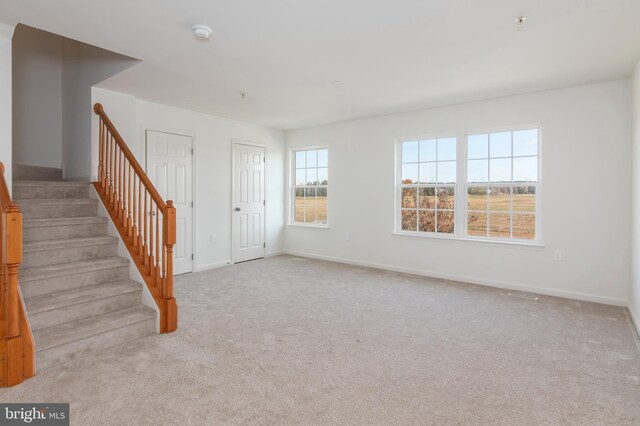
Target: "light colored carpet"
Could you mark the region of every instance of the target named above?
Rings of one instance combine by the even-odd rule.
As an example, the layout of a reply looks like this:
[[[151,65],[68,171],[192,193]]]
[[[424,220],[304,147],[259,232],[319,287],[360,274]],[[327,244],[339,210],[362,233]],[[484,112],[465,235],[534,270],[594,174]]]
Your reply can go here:
[[[175,285],[180,311],[180,330],[170,335],[152,336],[43,373],[15,388],[0,390],[2,402],[70,402],[72,424],[320,424],[640,424],[640,346],[625,309],[548,297],[534,301],[507,296],[505,291],[351,266],[282,256],[179,277]]]

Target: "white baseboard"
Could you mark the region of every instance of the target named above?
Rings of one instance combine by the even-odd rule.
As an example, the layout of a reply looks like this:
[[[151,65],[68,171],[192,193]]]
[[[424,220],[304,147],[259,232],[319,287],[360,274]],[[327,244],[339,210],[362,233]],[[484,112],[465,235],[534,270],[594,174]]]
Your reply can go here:
[[[208,270],[215,269],[234,264],[230,259],[226,261],[216,262],[195,267],[193,272],[200,272]],[[284,254],[286,253],[282,251],[276,251],[272,252],[266,253],[265,258],[272,257]]]
[[[229,265],[231,265],[231,260],[226,260],[228,261],[223,261],[197,266],[194,268],[193,272],[200,272],[208,270],[215,269]]]
[[[490,280],[485,280],[467,276],[437,273],[431,271],[363,261],[352,259],[334,257],[302,252],[285,250],[281,253],[295,256],[328,261],[391,271],[454,281],[491,287],[539,294],[591,302],[626,307],[629,305],[627,300],[576,292],[512,283]]]
[[[632,322],[639,337],[640,337],[640,323],[639,319],[635,314],[631,306],[628,306],[627,309],[628,312]]]

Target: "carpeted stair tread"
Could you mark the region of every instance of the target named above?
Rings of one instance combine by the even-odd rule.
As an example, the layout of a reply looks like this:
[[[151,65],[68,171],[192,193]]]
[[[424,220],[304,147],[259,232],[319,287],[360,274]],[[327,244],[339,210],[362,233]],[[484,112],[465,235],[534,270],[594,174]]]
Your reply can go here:
[[[63,174],[62,169],[56,168],[28,165],[15,163],[12,168],[13,182],[14,186],[16,181],[28,180],[51,181],[62,181]]]
[[[83,287],[67,291],[57,292],[40,296],[36,296],[24,299],[28,314],[34,314],[58,309],[70,306],[129,293],[137,293],[142,291],[141,284],[131,280],[124,280],[122,281],[103,283],[95,286]]]
[[[78,187],[83,188],[90,184],[86,182],[68,181],[50,181],[28,180],[17,180],[12,183],[12,187],[66,187],[71,188]]]
[[[110,257],[108,258],[91,260],[35,267],[31,268],[26,268],[20,271],[20,281],[25,282],[55,277],[78,274],[106,269],[128,266],[130,262],[126,259],[121,257]]]
[[[27,253],[60,249],[93,246],[97,245],[114,244],[118,242],[118,238],[111,236],[95,236],[97,237],[76,238],[57,240],[49,240],[29,242],[23,243],[23,253]]]
[[[105,333],[109,331],[132,325],[155,318],[156,313],[154,310],[143,305],[139,305],[98,316],[38,330],[33,332],[37,352],[40,352],[76,341]]]
[[[20,206],[27,205],[44,205],[42,206],[51,205],[82,205],[86,204],[93,205],[97,205],[98,200],[89,198],[39,198],[35,199],[25,199],[19,200]]]
[[[68,226],[88,224],[102,224],[107,223],[107,217],[91,216],[89,217],[54,218],[38,219],[29,219],[23,221],[23,227],[26,228],[48,227],[59,226]]]

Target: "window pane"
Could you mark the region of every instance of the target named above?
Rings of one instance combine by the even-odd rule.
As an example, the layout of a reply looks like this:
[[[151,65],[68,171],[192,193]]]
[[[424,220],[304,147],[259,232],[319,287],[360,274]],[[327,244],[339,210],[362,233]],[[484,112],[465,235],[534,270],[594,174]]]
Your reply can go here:
[[[468,189],[467,202],[468,210],[480,210],[487,211],[487,188],[483,187],[470,187]]]
[[[306,170],[304,169],[296,169],[296,175],[295,184],[298,185],[305,185],[306,183]]]
[[[489,210],[493,212],[498,211],[510,211],[510,187],[494,187],[490,188],[489,203]]]
[[[488,158],[488,134],[483,134],[481,135],[472,135],[468,137],[468,158],[471,159],[484,158]]]
[[[317,191],[317,195],[316,199],[317,205],[317,220],[320,222],[327,223],[327,199],[326,188],[319,188]]]
[[[304,189],[298,188],[295,191],[294,215],[294,221],[299,222],[304,222]]]
[[[456,161],[448,161],[446,162],[438,162],[437,165],[438,169],[437,170],[438,180],[437,178],[438,183],[456,183]]]
[[[295,167],[298,168],[305,168],[306,166],[306,155],[305,151],[297,151],[295,154]]]
[[[510,213],[489,213],[489,236],[498,237],[510,237]]]
[[[468,163],[467,177],[467,181],[471,183],[476,182],[488,182],[488,160],[469,160]]]
[[[513,132],[513,156],[534,156],[538,154],[538,129],[533,129],[529,130],[517,131]]]
[[[467,234],[474,236],[487,236],[487,213],[468,213],[467,218]]]
[[[535,212],[536,202],[535,187],[529,186],[522,187],[513,187],[513,211],[520,212]]]
[[[401,199],[402,208],[416,208],[417,204],[417,188],[403,188],[402,191],[402,201]]]
[[[448,211],[437,211],[437,228],[438,232],[443,233],[454,233],[454,212]]]
[[[419,188],[419,209],[435,209],[435,188]]]
[[[513,238],[526,239],[535,239],[535,215],[531,214],[514,214],[513,217]]]
[[[537,157],[524,157],[520,158],[513,158],[513,166],[514,182],[537,182],[537,166],[538,164]]]
[[[511,132],[502,132],[500,133],[494,133],[490,134],[490,158],[503,157],[511,157]]]
[[[316,217],[316,213],[317,209],[315,204],[305,204],[305,222],[308,223],[313,223],[317,221]]]
[[[402,184],[407,184],[418,183],[418,164],[417,163],[413,164],[402,164]]]
[[[320,149],[322,150],[318,150],[318,167],[328,167],[328,150],[326,149]]]
[[[491,159],[490,162],[490,182],[511,182],[511,159]]]
[[[439,161],[454,160],[456,159],[456,138],[448,138],[444,139],[438,139],[438,152],[437,156]]]
[[[319,168],[318,171],[318,181],[320,185],[328,185],[328,169],[326,168]]]
[[[437,206],[438,210],[442,210],[446,209],[453,210],[455,205],[454,188],[438,188],[437,193]]]
[[[430,163],[419,163],[420,181],[422,183],[436,183],[436,165],[435,161]]]
[[[308,167],[306,175],[307,180],[307,184],[312,185],[317,184],[317,169],[315,168],[309,168]]]
[[[402,230],[413,231],[417,231],[417,217],[416,210],[402,210]]]
[[[307,168],[312,167],[317,167],[317,151],[315,150],[309,150],[308,152],[307,150],[306,165]]]
[[[436,142],[435,138],[434,140],[426,140],[420,141],[420,151],[419,158],[421,162],[430,161],[436,161]]]
[[[426,232],[435,232],[435,210],[419,210],[419,231]]]
[[[402,143],[402,162],[405,163],[418,162],[418,157],[419,141],[408,141]]]
[[[303,191],[305,191],[305,203],[304,207],[305,213],[305,223],[311,223],[316,222],[316,188],[308,188]]]

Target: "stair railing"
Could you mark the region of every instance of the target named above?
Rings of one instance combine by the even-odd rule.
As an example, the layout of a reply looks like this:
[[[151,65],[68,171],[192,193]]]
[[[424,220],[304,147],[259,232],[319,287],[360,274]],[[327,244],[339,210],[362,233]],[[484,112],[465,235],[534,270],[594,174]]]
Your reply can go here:
[[[154,299],[160,312],[160,333],[168,333],[177,329],[177,306],[173,292],[173,249],[176,239],[176,212],[172,200],[164,201],[138,162],[105,112],[101,104],[96,103],[93,110],[99,116],[99,157],[98,180],[94,185],[131,255]]]
[[[34,340],[26,314],[26,310],[19,286],[18,275],[19,266],[22,260],[22,214],[17,205],[12,201],[4,175],[5,169],[4,165],[0,162],[0,310],[0,335],[1,339],[0,386],[14,386],[35,375],[35,351]]]

